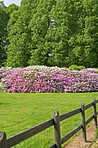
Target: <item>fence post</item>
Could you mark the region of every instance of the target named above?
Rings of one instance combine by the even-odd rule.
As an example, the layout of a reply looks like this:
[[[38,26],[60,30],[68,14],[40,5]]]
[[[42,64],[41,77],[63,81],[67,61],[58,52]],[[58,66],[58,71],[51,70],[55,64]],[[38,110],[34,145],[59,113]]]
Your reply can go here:
[[[0,132],[0,148],[7,148],[6,133],[4,132]]]
[[[94,97],[93,101],[94,113],[94,118],[96,127],[97,129],[97,118],[96,105],[96,99]]]
[[[82,103],[81,105],[81,109],[82,113],[81,111],[82,119],[82,125],[83,137],[83,138],[86,143],[86,129],[85,118],[85,114],[84,103]]]
[[[58,111],[54,111],[54,125],[55,139],[55,143],[57,147],[57,148],[61,148],[61,141],[60,128],[60,121],[59,112]]]

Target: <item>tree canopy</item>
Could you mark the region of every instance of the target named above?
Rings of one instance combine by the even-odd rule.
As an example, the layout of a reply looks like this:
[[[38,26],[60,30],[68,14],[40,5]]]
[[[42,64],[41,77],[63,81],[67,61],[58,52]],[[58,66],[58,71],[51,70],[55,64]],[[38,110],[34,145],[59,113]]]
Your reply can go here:
[[[10,6],[6,7],[5,6],[3,2],[2,0],[0,3],[0,67],[5,65],[3,64],[6,62],[7,56],[7,51],[9,44],[8,35],[9,33],[8,26],[7,26],[10,19],[10,15],[15,11],[18,10],[18,6],[14,5],[16,4],[11,4]]]
[[[5,8],[6,8],[3,2],[4,1],[0,1],[0,67],[3,66],[3,62],[5,62],[6,58],[6,54],[7,40],[7,25],[9,18],[6,12],[5,13]]]
[[[14,4],[10,5],[9,7],[5,7],[3,2],[1,2],[0,7],[0,25],[3,27],[0,27],[1,32],[0,35],[0,66],[5,64],[5,66],[20,67],[25,67],[29,65],[40,65],[55,66],[64,67],[64,66],[68,67],[73,64],[82,65],[86,67],[98,67],[98,0],[46,0],[48,1],[42,0],[22,0],[20,7],[19,7]]]

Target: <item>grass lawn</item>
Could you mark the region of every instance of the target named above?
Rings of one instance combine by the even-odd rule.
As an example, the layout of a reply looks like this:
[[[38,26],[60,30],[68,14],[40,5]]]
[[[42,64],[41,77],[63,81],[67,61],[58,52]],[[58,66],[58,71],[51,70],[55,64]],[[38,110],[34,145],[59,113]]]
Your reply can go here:
[[[28,94],[20,93],[0,93],[0,131],[5,131],[8,137],[22,131],[31,127],[47,120],[51,118],[53,118],[53,114],[55,110],[58,110],[60,114],[63,114],[67,112],[71,111],[75,109],[80,108],[81,104],[81,103],[85,103],[85,105],[92,102],[94,98],[98,99],[98,92],[94,92],[95,93],[49,93],[51,94],[45,93],[32,93]],[[21,143],[13,147],[22,148],[38,148],[43,147],[41,148],[46,148],[50,146],[54,143],[54,132],[53,127],[50,127],[50,128]],[[61,122],[61,136],[63,136],[81,123],[81,115],[79,114],[72,117]],[[86,111],[86,118],[87,118],[93,114],[93,107]],[[97,112],[98,110],[98,104],[97,106]]]

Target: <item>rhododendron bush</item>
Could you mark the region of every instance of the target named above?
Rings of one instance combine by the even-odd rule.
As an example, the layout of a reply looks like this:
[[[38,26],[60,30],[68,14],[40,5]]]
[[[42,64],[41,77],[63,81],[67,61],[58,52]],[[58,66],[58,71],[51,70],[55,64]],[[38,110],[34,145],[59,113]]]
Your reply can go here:
[[[29,66],[31,67],[21,68],[13,68],[9,67],[5,68],[0,68],[0,91],[2,92],[21,93],[52,93],[65,92],[63,93],[70,92],[91,92],[98,91],[98,78],[97,69],[92,68],[84,69],[80,70],[82,71],[68,71],[68,69],[66,68],[53,67],[41,66]]]

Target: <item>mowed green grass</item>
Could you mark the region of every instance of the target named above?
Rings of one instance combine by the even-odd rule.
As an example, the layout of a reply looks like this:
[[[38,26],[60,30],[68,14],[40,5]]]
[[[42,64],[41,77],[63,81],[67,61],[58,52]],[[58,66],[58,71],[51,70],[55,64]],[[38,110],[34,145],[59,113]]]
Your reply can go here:
[[[53,118],[53,114],[55,110],[59,111],[60,115],[68,112],[81,107],[81,103],[85,103],[85,105],[92,102],[94,98],[98,99],[98,92],[93,92],[95,93],[33,93],[29,94],[25,93],[0,93],[0,131],[5,131],[8,137],[24,130],[43,122],[49,119]],[[54,132],[53,127],[50,127],[50,128],[28,139],[14,147],[21,148],[38,148],[43,147],[41,148],[46,148],[50,146],[54,143]],[[69,132],[81,123],[81,114],[79,114],[72,117],[70,118],[65,120],[60,123],[61,127],[61,136],[63,136],[67,133]],[[86,119],[92,115],[93,113],[93,107],[86,111]],[[98,104],[97,106],[97,111],[98,109]]]

